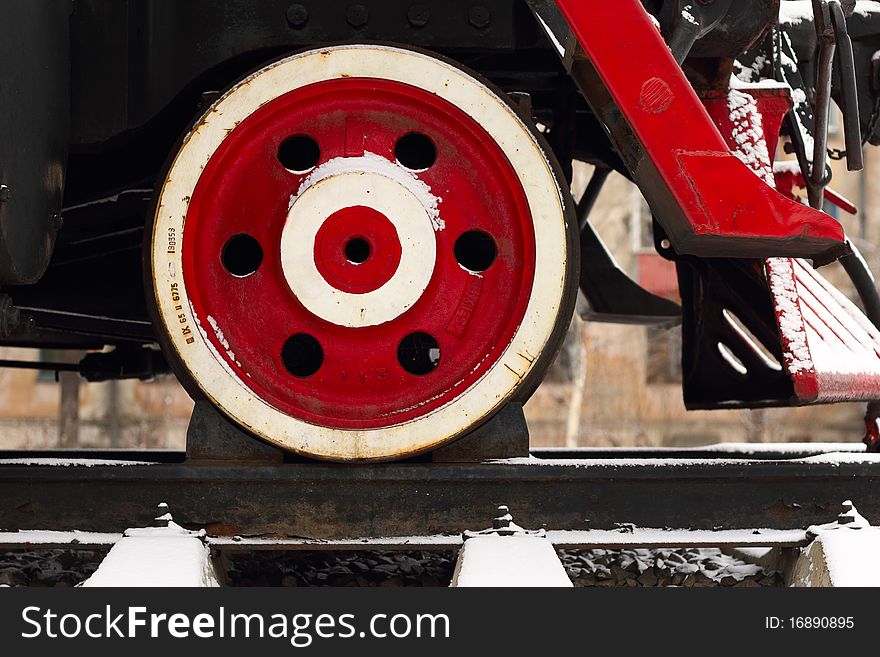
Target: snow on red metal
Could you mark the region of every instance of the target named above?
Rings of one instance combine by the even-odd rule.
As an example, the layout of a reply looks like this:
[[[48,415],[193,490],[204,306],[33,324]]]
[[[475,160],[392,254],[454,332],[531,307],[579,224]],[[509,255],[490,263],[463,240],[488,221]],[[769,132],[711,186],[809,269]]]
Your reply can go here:
[[[800,402],[828,402],[848,400],[867,400],[880,397],[880,334],[860,310],[804,260],[787,258],[770,258],[765,261],[765,269],[773,302],[783,350],[783,364],[793,383],[795,395]],[[790,108],[788,90],[758,86],[737,85],[734,89],[704,98],[709,113],[730,147],[759,178],[771,185],[791,167],[785,163],[774,172],[773,160],[782,119]],[[790,185],[785,191],[788,196],[791,192]]]
[[[556,0],[590,61],[682,211],[684,219],[668,220],[676,225],[665,226],[677,252],[706,256],[710,247],[713,255],[734,256],[774,252],[780,255],[814,256],[841,245],[845,238],[841,226],[829,216],[787,198],[754,177],[748,167],[732,153],[639,0],[618,0],[614,2],[584,2],[580,0]]]

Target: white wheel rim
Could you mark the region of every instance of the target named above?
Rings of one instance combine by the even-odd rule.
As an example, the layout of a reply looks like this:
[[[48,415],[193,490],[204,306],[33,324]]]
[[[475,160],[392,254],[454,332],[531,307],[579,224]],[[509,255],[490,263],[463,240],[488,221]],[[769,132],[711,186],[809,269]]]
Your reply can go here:
[[[240,425],[269,442],[304,455],[331,460],[382,460],[411,455],[443,445],[484,420],[504,404],[528,375],[554,333],[564,300],[568,265],[567,228],[560,184],[535,138],[516,114],[485,85],[451,65],[421,53],[386,46],[352,45],[305,52],[277,62],[243,80],[221,98],[184,139],[159,193],[151,239],[151,265],[156,305],[162,327],[181,364],[213,403]],[[379,78],[407,84],[434,93],[469,114],[492,136],[515,170],[526,196],[535,227],[536,269],[531,295],[522,321],[503,354],[477,382],[446,405],[413,420],[381,429],[338,429],[311,424],[285,414],[254,394],[225,363],[199,329],[184,333],[180,326],[200,327],[204,318],[194,317],[182,274],[181,248],[167,249],[169,233],[186,240],[184,225],[188,204],[203,169],[229,132],[262,105],[289,91],[322,81],[344,77]]]

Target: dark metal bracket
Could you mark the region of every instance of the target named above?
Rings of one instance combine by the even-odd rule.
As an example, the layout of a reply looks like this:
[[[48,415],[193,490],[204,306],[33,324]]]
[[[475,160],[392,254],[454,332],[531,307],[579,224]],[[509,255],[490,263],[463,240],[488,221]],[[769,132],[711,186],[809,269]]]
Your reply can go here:
[[[676,260],[684,309],[682,355],[684,404],[690,409],[777,406],[790,406],[795,398],[793,384],[781,365],[782,359],[781,344],[770,294],[760,260],[680,258]],[[754,337],[749,336],[735,324],[733,318],[739,321]],[[760,346],[772,355],[776,365],[760,352]],[[733,358],[743,366],[740,371],[731,363]]]
[[[195,404],[187,431],[186,446],[186,457],[188,462],[217,462],[279,464],[289,460],[310,461],[310,459],[292,457],[280,448],[255,438],[228,420],[208,400],[199,400]],[[521,402],[512,402],[507,404],[488,421],[455,441],[430,453],[430,461],[437,463],[474,463],[490,460],[529,456],[529,434]]]
[[[579,286],[589,305],[578,312],[585,321],[653,325],[669,325],[679,323],[681,319],[681,308],[673,302],[653,294],[640,286],[618,267],[601,238],[589,222],[589,216],[611,170],[597,167],[584,193],[577,204],[577,210],[580,234],[581,264]]]

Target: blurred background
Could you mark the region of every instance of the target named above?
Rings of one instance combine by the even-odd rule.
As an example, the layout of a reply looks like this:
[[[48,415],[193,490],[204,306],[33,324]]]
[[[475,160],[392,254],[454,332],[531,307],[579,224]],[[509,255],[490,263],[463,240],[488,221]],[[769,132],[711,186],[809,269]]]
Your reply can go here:
[[[585,323],[575,316],[564,345],[546,380],[525,407],[533,446],[692,446],[726,442],[818,441],[859,441],[863,434],[863,403],[781,409],[710,411],[686,411],[681,398],[680,328],[650,328],[609,324]],[[172,376],[148,382],[120,381],[87,384],[74,373],[0,369],[0,449],[47,448],[183,448],[192,401]],[[650,213],[637,188],[619,175],[611,174],[590,218],[620,266],[633,278],[653,293],[679,300],[674,266],[654,252]],[[868,148],[863,172],[850,173],[836,161],[831,187],[861,208],[858,216],[849,216],[831,205],[825,209],[839,219],[874,271],[880,273],[880,151]],[[78,360],[70,353],[0,348],[0,359]],[[842,269],[835,263],[819,270],[852,299],[857,299]],[[593,169],[587,165],[576,166],[573,188],[577,198],[582,192]],[[830,146],[842,147],[839,115],[832,117]]]

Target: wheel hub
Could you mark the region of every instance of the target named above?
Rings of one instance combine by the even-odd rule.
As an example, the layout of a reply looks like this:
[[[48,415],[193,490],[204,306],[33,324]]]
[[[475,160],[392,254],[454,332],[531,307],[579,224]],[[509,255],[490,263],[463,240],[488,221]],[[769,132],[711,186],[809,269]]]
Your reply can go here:
[[[316,170],[317,182],[307,179],[292,202],[281,237],[281,262],[286,280],[295,297],[314,315],[336,325],[354,328],[379,325],[396,319],[418,301],[430,281],[436,260],[436,240],[428,203],[432,203],[436,211],[437,200],[425,188],[422,201],[411,189],[417,181],[401,182],[400,166],[378,156],[334,159]],[[344,171],[323,177],[323,170],[338,168]]]
[[[386,458],[420,451],[454,437],[498,407],[525,380],[546,344],[554,339],[564,297],[574,289],[565,273],[544,274],[535,267],[538,250],[555,254],[549,269],[564,272],[570,247],[558,187],[534,138],[503,102],[460,71],[423,55],[389,48],[365,46],[298,55],[251,77],[225,96],[193,132],[167,177],[154,228],[152,255],[158,309],[186,374],[233,419],[265,438],[304,453],[329,458]],[[168,230],[181,234],[179,249],[165,248]],[[522,175],[524,161],[540,167],[535,181]],[[491,134],[483,125],[503,124],[509,134]],[[180,303],[169,301],[166,286],[176,286]],[[546,296],[547,309],[537,310],[535,292]],[[276,85],[282,80],[293,87],[280,95]],[[391,75],[384,59],[390,56],[398,69]],[[398,74],[423,67],[420,75]],[[197,329],[184,337],[181,327]]]
[[[386,284],[398,269],[401,258],[401,246],[396,228],[382,213],[365,206],[351,206],[338,211],[329,216],[319,230],[315,239],[314,260],[320,275],[335,289],[354,294],[362,294],[376,290]]]

